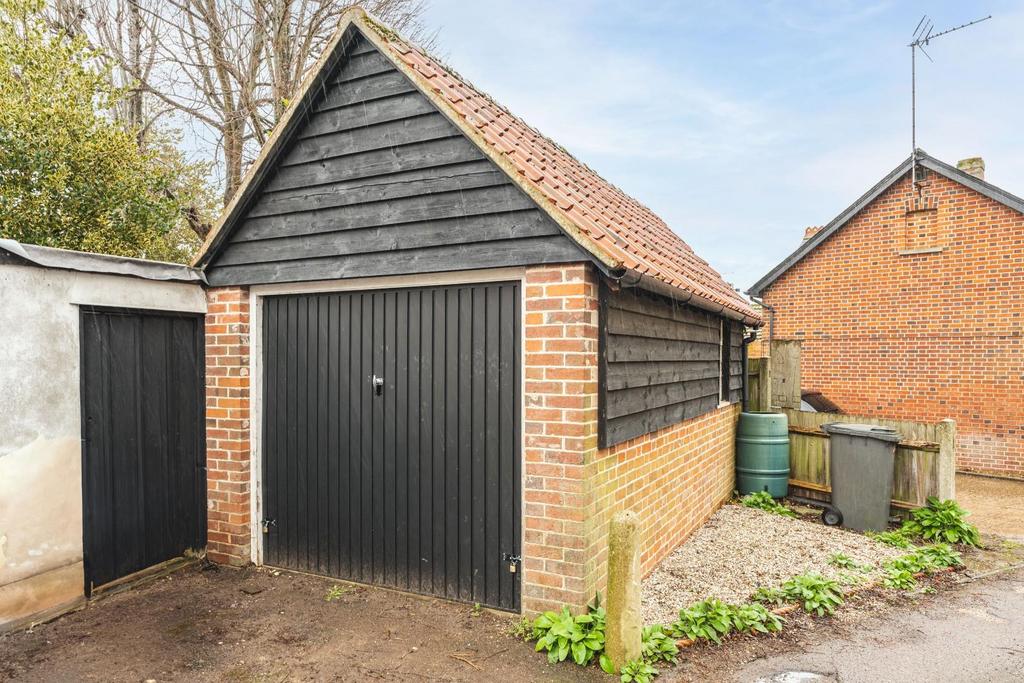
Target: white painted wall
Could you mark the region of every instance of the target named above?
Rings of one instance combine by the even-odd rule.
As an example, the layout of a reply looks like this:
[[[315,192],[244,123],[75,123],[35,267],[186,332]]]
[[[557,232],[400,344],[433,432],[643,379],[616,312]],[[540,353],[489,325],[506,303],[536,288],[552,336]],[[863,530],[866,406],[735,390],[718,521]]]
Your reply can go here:
[[[0,266],[0,628],[32,616],[65,607],[83,599],[81,441],[79,383],[79,304],[177,311],[206,312],[205,294],[199,285],[6,264]]]

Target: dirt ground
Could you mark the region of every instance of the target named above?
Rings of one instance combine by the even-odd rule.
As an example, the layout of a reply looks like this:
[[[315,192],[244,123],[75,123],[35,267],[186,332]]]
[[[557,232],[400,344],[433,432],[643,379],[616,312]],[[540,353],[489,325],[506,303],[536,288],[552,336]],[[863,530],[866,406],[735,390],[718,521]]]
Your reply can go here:
[[[29,631],[0,636],[0,681],[212,681],[241,682],[413,680],[450,681],[582,681],[607,680],[597,667],[551,666],[530,646],[507,635],[514,618],[485,611],[475,616],[471,606],[342,583],[319,577],[261,569],[203,571],[192,567],[141,587],[93,602],[86,608]],[[345,592],[334,601],[326,601],[327,592],[337,584]]]
[[[485,611],[477,615],[471,606],[342,583],[319,577],[262,569],[204,571],[193,567],[104,599],[33,630],[0,636],[0,681],[223,681],[227,682],[346,681],[615,681],[595,667],[552,666],[528,644],[509,636],[514,617]],[[985,550],[968,552],[965,571],[934,576],[913,592],[872,590],[857,594],[833,618],[815,618],[792,612],[781,635],[730,637],[723,646],[699,645],[683,650],[677,667],[666,667],[657,681],[725,681],[761,659],[828,649],[832,643],[889,620],[909,619],[917,610],[957,599],[957,593],[1024,569],[1024,544],[984,535]],[[339,586],[337,600],[325,600],[333,586]]]
[[[617,680],[593,666],[586,669],[565,664],[551,666],[531,646],[507,635],[513,618],[486,611],[475,617],[471,606],[339,583],[347,592],[334,602],[323,599],[336,582],[318,577],[259,569],[206,571],[187,569],[144,586],[94,602],[91,606],[29,631],[0,636],[0,681],[223,681],[228,683],[306,681],[583,681],[607,683]],[[791,614],[781,635],[731,637],[723,646],[699,645],[682,650],[678,666],[663,668],[658,682],[725,680],[742,667],[761,658],[802,651],[807,644],[846,634],[866,619],[897,618],[900,613],[942,599],[936,595],[871,591],[858,595],[833,618],[812,618],[801,613]],[[947,575],[933,581],[941,589],[954,589],[961,578]]]
[[[960,505],[971,513],[968,519],[983,532],[998,534],[1017,541],[1024,541],[1024,485],[1024,481],[960,474],[956,474],[956,497]]]

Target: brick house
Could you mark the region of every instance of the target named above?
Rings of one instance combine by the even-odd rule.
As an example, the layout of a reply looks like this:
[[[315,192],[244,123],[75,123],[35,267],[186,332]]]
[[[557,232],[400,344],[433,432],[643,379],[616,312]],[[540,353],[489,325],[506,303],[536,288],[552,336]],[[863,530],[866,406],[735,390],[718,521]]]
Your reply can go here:
[[[661,220],[443,65],[353,8],[279,124],[196,260],[209,281],[207,319],[208,555],[217,562],[271,564],[520,612],[583,604],[605,583],[606,524],[615,510],[630,508],[644,519],[643,567],[648,571],[729,497],[733,485],[734,429],[742,393],[742,329],[760,318],[736,292]]]
[[[749,290],[773,309],[774,338],[801,340],[801,389],[820,392],[846,412],[929,422],[951,417],[957,421],[957,464],[959,469],[1024,477],[1024,292],[1024,201],[985,181],[981,159],[964,160],[958,169],[920,152],[917,189],[912,186],[909,158],[825,227],[808,229],[802,244]]]

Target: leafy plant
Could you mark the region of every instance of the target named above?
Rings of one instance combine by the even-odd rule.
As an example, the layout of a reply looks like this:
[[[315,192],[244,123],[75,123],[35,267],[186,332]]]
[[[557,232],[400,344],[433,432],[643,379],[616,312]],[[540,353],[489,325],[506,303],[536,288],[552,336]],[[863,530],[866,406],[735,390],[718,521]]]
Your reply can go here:
[[[849,556],[842,553],[835,553],[828,560],[829,564],[835,567],[845,569],[851,569],[856,567],[857,563],[851,558]]]
[[[829,564],[837,568],[865,572],[870,571],[870,566],[862,565],[844,553],[834,553],[829,559]]]
[[[741,504],[747,507],[764,510],[776,514],[788,517],[797,517],[796,513],[786,506],[777,502],[767,491],[760,491],[746,495],[740,500]]]
[[[620,681],[623,683],[650,683],[658,675],[658,671],[650,664],[641,659],[637,659],[627,663],[620,669]]]
[[[330,602],[338,600],[349,592],[350,588],[339,584],[335,584],[330,587],[325,596],[325,601]]]
[[[917,585],[915,574],[922,572],[930,572],[950,566],[956,566],[962,564],[961,556],[947,544],[936,544],[916,549],[912,552],[888,561],[883,564],[884,577],[883,584],[888,588],[906,590],[911,590]]]
[[[976,527],[964,519],[969,513],[958,505],[953,499],[942,501],[932,496],[927,498],[927,506],[911,511],[911,518],[903,524],[901,531],[910,536],[919,536],[927,541],[940,541],[950,543],[960,543],[975,546],[980,546],[979,532]]]
[[[866,536],[886,545],[902,549],[912,548],[911,538],[901,529],[897,530],[882,532],[866,532]]]
[[[926,558],[931,565],[937,568],[942,568],[962,565],[963,563],[960,553],[951,548],[948,544],[942,543],[938,543],[929,546],[925,546],[917,550],[917,554]]]
[[[884,566],[883,585],[887,588],[897,590],[911,590],[918,584],[914,577],[914,573],[905,568],[894,566]]]
[[[479,617],[482,613],[482,607],[481,603],[477,602],[473,606],[471,612],[472,616]]]
[[[733,625],[736,631],[743,632],[753,632],[768,633],[780,631],[784,622],[783,618],[771,612],[760,603],[748,603],[733,606]]]
[[[837,581],[828,579],[814,572],[795,576],[786,581],[781,587],[787,601],[794,601],[800,603],[805,611],[817,613],[820,617],[825,614],[833,614],[837,606],[843,603],[843,592]]]
[[[861,574],[853,574],[848,572],[844,572],[839,575],[838,580],[843,586],[852,586],[861,584],[865,581],[865,577]]]
[[[508,630],[509,635],[524,642],[532,639],[532,625],[530,621],[527,617],[522,617],[522,618],[512,623]]]
[[[576,663],[582,666],[589,664],[595,656],[603,651],[605,639],[604,631],[605,623],[605,615],[602,607],[591,612],[573,616],[568,607],[563,607],[561,612],[548,611],[537,617],[533,624],[533,635],[537,640],[536,651],[546,651],[550,663],[563,661],[570,657]]]
[[[886,561],[883,565],[883,569],[889,569],[904,570],[913,574],[930,570],[933,566],[928,558],[919,554],[915,552]]]
[[[787,598],[785,591],[778,587],[759,587],[751,596],[751,600],[759,603],[779,605],[784,604]]]
[[[721,638],[729,633],[733,628],[733,610],[731,606],[716,598],[709,598],[680,610],[678,619],[669,627],[675,636],[683,636],[691,640],[709,640],[721,644]]]
[[[642,656],[644,661],[651,663],[662,661],[675,664],[679,650],[674,638],[665,632],[664,627],[660,625],[644,626],[642,633]]]

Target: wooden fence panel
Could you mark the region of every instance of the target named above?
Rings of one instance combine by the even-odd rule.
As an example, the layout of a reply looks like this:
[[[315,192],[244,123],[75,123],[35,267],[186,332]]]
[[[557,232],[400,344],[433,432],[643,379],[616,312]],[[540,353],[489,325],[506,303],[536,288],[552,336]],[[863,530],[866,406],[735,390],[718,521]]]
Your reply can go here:
[[[832,422],[865,423],[891,427],[898,431],[902,438],[896,450],[894,468],[893,508],[905,509],[923,506],[928,496],[937,496],[943,499],[955,497],[954,470],[955,421],[947,420],[937,423],[925,423],[832,413],[818,413],[787,409],[780,410],[788,416],[790,427],[790,485],[814,498],[821,499],[830,492],[829,438],[821,429],[821,425]]]

